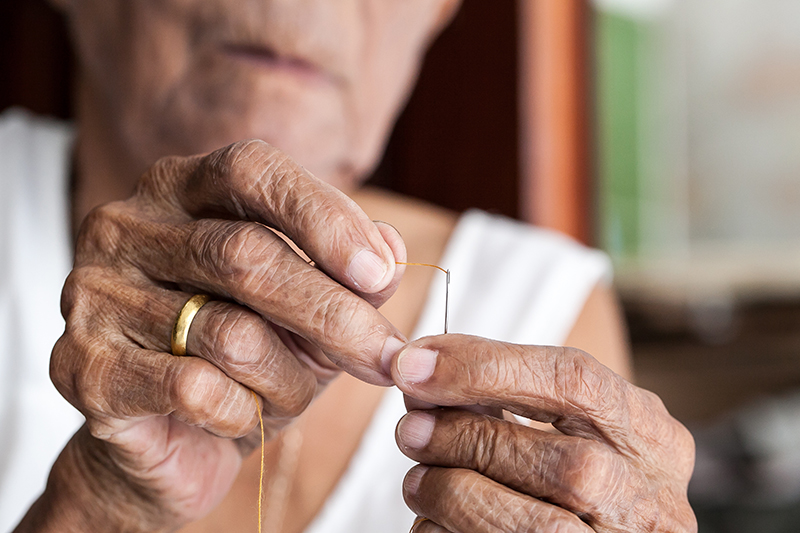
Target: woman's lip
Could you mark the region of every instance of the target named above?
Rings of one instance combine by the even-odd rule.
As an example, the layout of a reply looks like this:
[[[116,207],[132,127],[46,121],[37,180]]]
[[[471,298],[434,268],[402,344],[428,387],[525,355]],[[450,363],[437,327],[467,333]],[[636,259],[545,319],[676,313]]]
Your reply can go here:
[[[309,61],[292,57],[281,56],[270,48],[252,45],[226,45],[222,48],[225,54],[239,60],[242,60],[266,69],[282,71],[293,75],[312,80],[321,81],[330,81],[334,78]]]

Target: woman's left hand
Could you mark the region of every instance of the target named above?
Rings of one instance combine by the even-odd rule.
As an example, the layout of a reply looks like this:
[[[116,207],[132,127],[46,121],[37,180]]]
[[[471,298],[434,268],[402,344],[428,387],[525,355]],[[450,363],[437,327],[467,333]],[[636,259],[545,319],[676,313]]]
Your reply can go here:
[[[393,360],[392,371],[397,386],[414,399],[441,406],[477,405],[503,409],[534,420],[551,423],[560,433],[545,432],[495,417],[456,408],[411,411],[400,422],[396,433],[399,446],[406,455],[422,464],[409,471],[404,483],[404,496],[411,509],[428,520],[417,525],[414,533],[525,531],[548,532],[696,532],[697,524],[686,495],[694,460],[694,442],[687,429],[669,415],[658,396],[630,384],[584,352],[572,348],[524,346],[460,335],[423,338],[410,344]]]

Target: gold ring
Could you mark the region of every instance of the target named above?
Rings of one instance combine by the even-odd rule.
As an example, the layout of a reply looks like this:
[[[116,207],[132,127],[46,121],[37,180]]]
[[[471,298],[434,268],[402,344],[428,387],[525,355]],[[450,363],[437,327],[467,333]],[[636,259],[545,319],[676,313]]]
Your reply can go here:
[[[196,294],[189,299],[182,307],[174,324],[171,337],[171,347],[173,355],[180,356],[185,356],[189,329],[197,313],[206,303],[210,301],[210,296],[203,294]]]
[[[409,532],[409,533],[413,533],[419,524],[420,524],[426,521],[429,521],[429,519],[424,517],[419,517],[413,524]]]

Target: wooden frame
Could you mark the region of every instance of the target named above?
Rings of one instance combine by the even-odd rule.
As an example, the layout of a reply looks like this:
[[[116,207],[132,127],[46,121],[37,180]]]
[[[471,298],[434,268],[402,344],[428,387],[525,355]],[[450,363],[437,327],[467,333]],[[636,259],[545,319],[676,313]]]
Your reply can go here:
[[[592,210],[590,179],[591,171],[590,142],[590,90],[588,44],[590,7],[586,0],[519,0],[519,23],[520,173],[520,212],[523,219],[538,225],[558,230],[585,242],[591,242]]]

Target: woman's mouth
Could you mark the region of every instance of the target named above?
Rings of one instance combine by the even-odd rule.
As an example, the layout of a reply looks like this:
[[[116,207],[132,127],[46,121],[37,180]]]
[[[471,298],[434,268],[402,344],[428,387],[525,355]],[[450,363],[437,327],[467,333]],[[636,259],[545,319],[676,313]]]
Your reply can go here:
[[[228,44],[223,47],[223,52],[228,56],[236,60],[246,62],[256,67],[275,72],[284,73],[307,81],[320,82],[330,82],[334,79],[316,65],[303,59],[281,55],[269,47],[257,45]]]

